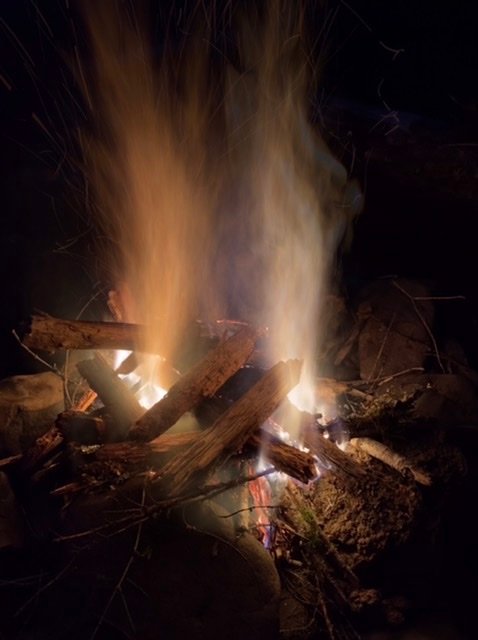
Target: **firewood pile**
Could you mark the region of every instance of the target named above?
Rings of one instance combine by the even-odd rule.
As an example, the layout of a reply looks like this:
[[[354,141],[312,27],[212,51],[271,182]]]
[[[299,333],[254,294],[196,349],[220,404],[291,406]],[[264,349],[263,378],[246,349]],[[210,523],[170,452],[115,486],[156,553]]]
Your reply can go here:
[[[34,315],[22,337],[23,346],[33,353],[64,349],[75,355],[75,376],[69,371],[15,377],[0,384],[2,492],[0,530],[0,550],[10,570],[12,610],[29,611],[49,597],[72,598],[71,588],[87,594],[100,573],[105,579],[78,628],[78,637],[119,637],[152,637],[161,627],[166,637],[225,637],[262,637],[311,638],[320,633],[329,638],[357,638],[364,619],[390,624],[404,621],[409,600],[370,577],[387,555],[407,544],[419,522],[431,519],[464,470],[464,457],[446,435],[452,426],[478,424],[477,377],[454,341],[438,343],[433,328],[436,301],[419,282],[396,280],[371,285],[353,311],[337,298],[332,300],[334,335],[330,334],[321,364],[335,376],[317,380],[318,405],[327,408],[327,416],[312,415],[292,407],[286,396],[300,380],[301,362],[292,359],[264,369],[261,354],[265,333],[246,325],[216,335],[196,333],[194,362],[163,366],[170,385],[166,395],[146,411],[121,376],[137,366],[134,353],[115,371],[108,358],[108,350],[133,349],[142,327],[122,323],[69,321]],[[23,585],[34,547],[43,549],[53,573]],[[282,440],[291,411],[300,422],[303,447]],[[196,601],[201,590],[222,601],[216,608],[205,604],[201,626]],[[241,609],[242,601],[244,623],[231,623],[231,610]],[[195,549],[189,561],[203,569],[184,568],[186,549]],[[44,611],[34,622],[49,637]],[[5,632],[13,635],[19,623],[14,615]],[[69,605],[62,601],[61,626],[69,616]],[[151,610],[136,601],[146,591]],[[216,552],[222,560],[215,569],[209,562]],[[175,571],[189,584],[176,585]],[[234,603],[222,600],[232,588]],[[223,575],[226,564],[235,578]]]

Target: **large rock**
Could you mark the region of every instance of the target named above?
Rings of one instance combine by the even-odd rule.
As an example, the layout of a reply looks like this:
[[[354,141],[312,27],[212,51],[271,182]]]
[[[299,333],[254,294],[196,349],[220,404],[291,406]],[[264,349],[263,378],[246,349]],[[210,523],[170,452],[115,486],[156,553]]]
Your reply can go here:
[[[359,357],[361,378],[368,381],[418,367],[422,367],[428,354],[433,350],[429,332],[432,328],[434,313],[433,303],[429,300],[430,294],[422,284],[415,281],[399,279],[394,281],[384,280],[374,283],[364,292],[363,301],[358,308],[358,314],[362,327],[359,338]]]
[[[0,456],[14,455],[25,451],[40,436],[47,430],[56,417],[64,408],[63,382],[59,376],[51,372],[37,374],[16,376],[0,381]]]
[[[99,624],[97,640],[117,640],[132,636],[137,640],[245,640],[276,640],[279,636],[280,579],[270,554],[251,534],[236,530],[229,515],[221,506],[210,503],[198,503],[144,523],[140,531],[136,526],[117,534],[80,539],[56,547],[56,554],[67,553],[53,574],[69,564],[69,572],[43,593],[35,616],[28,624],[37,640],[47,640],[59,629],[69,629],[68,634],[56,636],[76,640],[91,637]],[[141,494],[136,489],[129,492],[126,485],[119,490],[81,497],[61,512],[60,521],[54,528],[55,533],[69,534],[92,529],[112,519],[125,516],[141,504]]]
[[[376,393],[376,397],[380,402],[381,398],[386,400],[390,407],[399,402],[408,399],[412,401],[409,414],[409,421],[419,425],[450,427],[461,425],[478,424],[478,399],[475,388],[470,379],[462,375],[450,374],[410,374],[405,376],[400,376],[381,386]]]

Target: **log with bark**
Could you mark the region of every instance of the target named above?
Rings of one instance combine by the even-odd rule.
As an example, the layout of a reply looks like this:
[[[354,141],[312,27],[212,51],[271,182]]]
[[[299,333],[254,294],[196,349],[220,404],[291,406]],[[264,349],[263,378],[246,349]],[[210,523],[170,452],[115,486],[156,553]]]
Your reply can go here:
[[[49,351],[75,349],[82,350],[89,349],[128,350],[146,350],[148,346],[141,343],[145,333],[145,326],[122,322],[82,321],[60,319],[46,315],[32,315],[28,321],[23,323],[19,329],[22,344],[29,349]],[[187,328],[183,342],[177,353],[173,354],[170,362],[165,364],[165,374],[174,377],[174,369],[181,371],[186,370],[208,350],[218,342],[218,336],[212,335],[209,326],[205,327],[197,322],[193,322]]]
[[[69,450],[78,466],[86,465],[93,462],[122,464],[124,472],[132,473],[144,471],[151,468],[158,469],[165,461],[168,455],[173,455],[198,442],[204,432],[167,433],[148,443],[126,441],[117,443],[106,444],[98,447],[81,447],[81,434]],[[250,436],[243,449],[245,454],[256,456],[260,454],[278,470],[305,484],[317,477],[316,462],[312,455],[287,444],[263,430]],[[64,412],[59,419],[63,431],[71,436],[81,426],[88,430],[92,438],[83,444],[95,444],[96,433],[107,428],[98,426],[101,418],[93,418],[73,412]]]
[[[244,327],[212,350],[177,382],[162,399],[137,420],[130,430],[129,437],[134,440],[147,441],[152,440],[166,431],[186,412],[192,409],[205,397],[212,397],[224,383],[245,364],[253,352],[255,344],[262,332],[250,327]]]
[[[301,361],[291,360],[287,362],[280,362],[271,369],[245,394],[217,419],[210,429],[202,433],[197,443],[189,447],[183,452],[175,456],[161,471],[160,480],[171,494],[179,495],[186,491],[198,476],[211,474],[214,470],[226,462],[229,457],[244,446],[249,437],[254,433],[277,408],[291,389],[298,383],[301,369]]]
[[[28,348],[48,351],[74,349],[117,349],[132,350],[136,348],[144,330],[140,325],[115,322],[102,322],[65,320],[43,315],[33,315],[22,331],[22,342]]]

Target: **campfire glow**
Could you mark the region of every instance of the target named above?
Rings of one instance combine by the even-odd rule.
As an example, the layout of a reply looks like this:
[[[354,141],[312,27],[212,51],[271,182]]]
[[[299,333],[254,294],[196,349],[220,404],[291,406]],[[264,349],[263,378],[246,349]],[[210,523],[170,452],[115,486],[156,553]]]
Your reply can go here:
[[[348,215],[345,199],[346,174],[309,123],[307,111],[308,72],[301,36],[302,18],[295,9],[280,10],[279,3],[271,3],[258,28],[254,16],[239,16],[238,50],[244,72],[240,73],[226,61],[221,70],[222,92],[218,99],[209,67],[210,55],[205,38],[188,41],[180,56],[187,62],[170,66],[167,53],[159,68],[155,65],[146,30],[136,15],[133,23],[118,14],[109,15],[103,3],[97,3],[86,16],[96,68],[86,93],[99,129],[85,147],[89,178],[94,190],[98,222],[107,240],[105,248],[114,279],[120,286],[126,321],[138,322],[147,327],[137,350],[157,354],[167,361],[174,356],[189,322],[199,317],[207,322],[225,316],[270,328],[266,358],[272,362],[297,357],[304,362],[302,381],[290,398],[297,407],[315,413],[316,356],[320,341],[321,309],[334,251]],[[150,406],[165,392],[154,385],[155,360],[148,359],[129,377],[129,382],[140,387],[142,405]],[[293,413],[283,423],[297,440],[299,427]]]
[[[154,372],[163,360],[160,356],[144,355],[142,361],[138,367],[133,371],[127,374],[119,374],[119,376],[129,387],[133,389],[140,404],[146,409],[148,409],[161,399],[167,392],[167,390],[158,385],[155,381],[157,377]],[[132,352],[119,350],[115,354],[115,369],[121,365]]]

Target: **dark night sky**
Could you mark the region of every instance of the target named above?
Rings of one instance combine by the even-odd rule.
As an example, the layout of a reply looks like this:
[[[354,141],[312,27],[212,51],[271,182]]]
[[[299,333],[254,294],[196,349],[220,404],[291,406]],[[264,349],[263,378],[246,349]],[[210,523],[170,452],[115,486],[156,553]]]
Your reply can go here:
[[[439,143],[477,144],[478,131],[478,4],[473,0],[443,1],[421,0],[371,1],[350,0],[349,4],[336,0],[327,3],[327,16],[334,16],[328,35],[328,47],[321,57],[325,72],[315,100],[316,117],[319,106],[332,132],[336,126],[340,139],[337,150],[346,164],[351,162],[351,148],[355,151],[354,172],[366,190],[365,210],[357,225],[352,252],[345,261],[345,278],[351,290],[369,277],[393,273],[425,277],[437,281],[443,293],[466,293],[472,301],[469,308],[476,311],[474,222],[478,201],[462,193],[437,191],[429,182],[403,183],[399,177],[416,129],[425,140],[430,159]],[[1,330],[4,334],[36,305],[53,314],[74,316],[97,289],[96,271],[87,262],[92,257],[87,234],[65,250],[64,242],[84,232],[84,223],[78,216],[78,197],[67,183],[79,177],[66,168],[62,138],[70,139],[78,118],[77,95],[67,64],[75,38],[66,0],[0,0],[0,159],[2,304]],[[387,130],[376,125],[388,111],[396,112],[400,128],[395,132],[397,164],[385,168],[369,154],[376,148],[388,151]],[[4,375],[22,366],[13,356],[16,349],[10,342],[0,365]],[[317,34],[323,26],[323,12],[317,11],[312,25]],[[54,133],[53,138],[32,118],[33,113]],[[173,3],[161,2],[162,10]],[[174,6],[195,4],[181,1]]]

